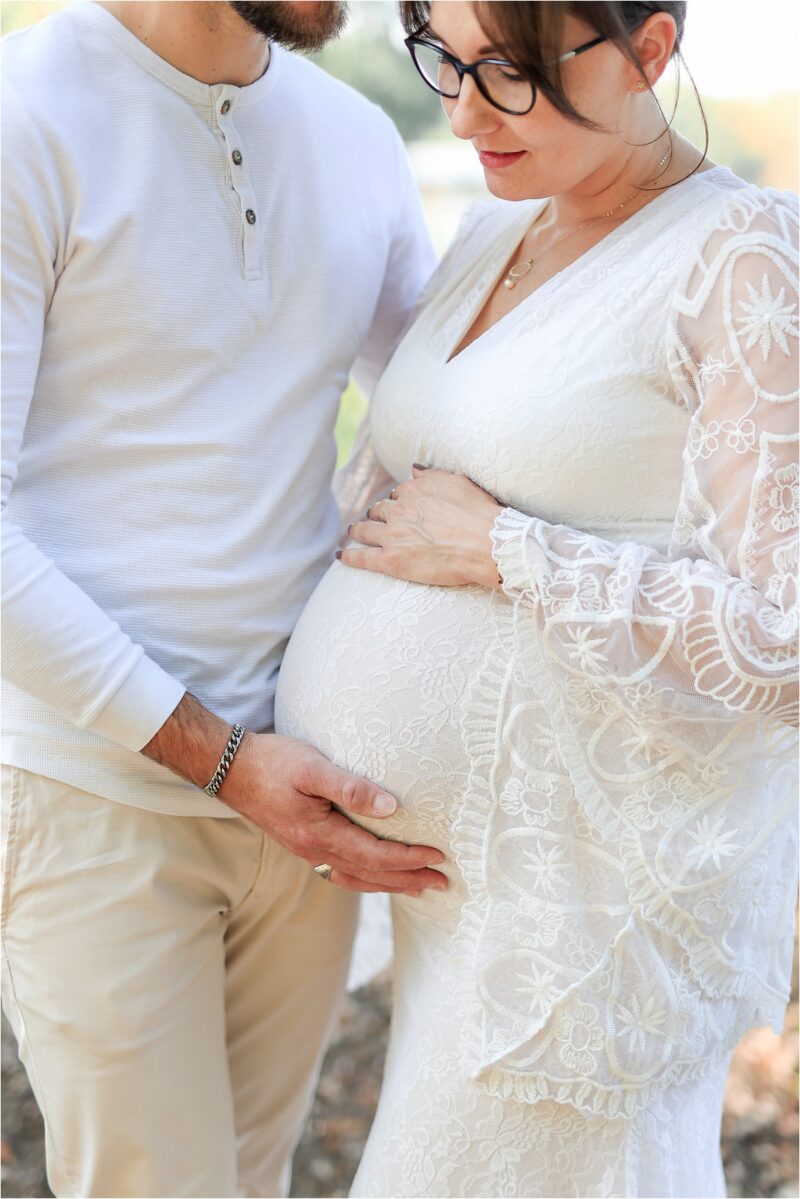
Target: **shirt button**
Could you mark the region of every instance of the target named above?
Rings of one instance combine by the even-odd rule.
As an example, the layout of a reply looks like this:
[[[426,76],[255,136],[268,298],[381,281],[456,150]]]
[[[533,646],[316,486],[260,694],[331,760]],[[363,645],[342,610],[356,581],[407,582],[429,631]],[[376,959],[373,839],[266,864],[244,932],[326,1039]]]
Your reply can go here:
[[[228,113],[230,109],[231,105],[230,100],[226,99],[221,106],[221,112],[223,115]]]
[[[237,166],[242,164],[242,153],[237,149],[232,152],[232,160]]]
[[[256,220],[256,214],[252,209],[248,209],[245,214],[247,222],[251,225],[255,224]]]

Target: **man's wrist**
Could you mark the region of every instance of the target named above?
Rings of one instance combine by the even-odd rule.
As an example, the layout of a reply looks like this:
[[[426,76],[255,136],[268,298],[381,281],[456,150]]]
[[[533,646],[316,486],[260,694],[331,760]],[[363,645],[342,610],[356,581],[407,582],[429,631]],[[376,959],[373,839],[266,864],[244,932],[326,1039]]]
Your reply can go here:
[[[230,736],[213,776],[202,790],[215,799],[227,775],[246,732],[245,727],[235,722],[232,727]]]
[[[243,738],[217,794],[216,798],[242,815],[248,815],[248,808],[255,795],[260,795],[260,789],[254,785],[259,773],[253,770],[253,752],[257,741],[262,741],[267,734],[258,734],[246,729]]]
[[[204,788],[216,771],[230,735],[230,724],[208,710],[193,696],[187,692],[175,709],[155,735],[141,750],[143,755],[164,766],[200,788]]]

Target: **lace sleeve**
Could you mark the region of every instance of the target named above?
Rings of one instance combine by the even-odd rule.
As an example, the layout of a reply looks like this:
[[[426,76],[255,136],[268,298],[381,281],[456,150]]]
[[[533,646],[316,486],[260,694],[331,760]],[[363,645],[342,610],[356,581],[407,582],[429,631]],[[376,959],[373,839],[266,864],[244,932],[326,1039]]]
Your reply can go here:
[[[694,263],[687,289],[675,299],[669,369],[690,415],[681,494],[668,559],[637,543],[615,544],[505,508],[492,532],[496,559],[510,596],[525,594],[545,628],[548,649],[572,674],[580,674],[623,698],[650,679],[673,709],[773,715],[792,724],[797,722],[797,602],[795,586],[798,514],[797,412],[798,350],[796,262],[796,207],[783,202],[756,209],[735,204]]]
[[[670,316],[669,368],[678,397],[689,410],[680,499],[667,555],[635,542],[616,544],[506,508],[493,529],[495,555],[510,605],[497,596],[498,648],[475,686],[465,726],[475,758],[458,827],[456,852],[470,889],[458,948],[470,971],[475,1002],[464,1018],[465,1057],[473,1074],[496,1092],[528,1100],[551,1098],[610,1115],[639,1110],[662,1088],[703,1075],[751,1026],[768,1023],[779,1032],[790,990],[797,870],[795,705],[797,608],[793,588],[798,518],[797,391],[796,203],[749,188],[726,201],[724,215],[692,260]]]

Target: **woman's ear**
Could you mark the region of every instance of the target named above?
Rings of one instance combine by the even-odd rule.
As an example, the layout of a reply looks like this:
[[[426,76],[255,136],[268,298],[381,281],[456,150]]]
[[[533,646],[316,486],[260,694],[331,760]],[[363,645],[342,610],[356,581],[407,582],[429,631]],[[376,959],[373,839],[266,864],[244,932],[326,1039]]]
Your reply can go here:
[[[677,39],[677,27],[673,16],[663,10],[650,14],[647,19],[631,36],[631,40],[636,50],[644,72],[644,82],[648,88],[653,86],[662,75],[672,55]],[[630,68],[631,77],[629,89],[633,90],[642,82],[642,74],[632,62]]]

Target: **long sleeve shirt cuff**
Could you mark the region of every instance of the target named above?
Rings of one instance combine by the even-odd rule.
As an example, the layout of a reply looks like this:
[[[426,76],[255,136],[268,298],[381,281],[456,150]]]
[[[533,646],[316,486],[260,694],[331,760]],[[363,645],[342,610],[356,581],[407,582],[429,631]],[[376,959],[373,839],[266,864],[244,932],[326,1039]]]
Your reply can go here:
[[[88,727],[93,731],[129,749],[138,751],[151,740],[175,709],[185,693],[186,688],[171,676],[147,656],[142,656],[117,690]]]

